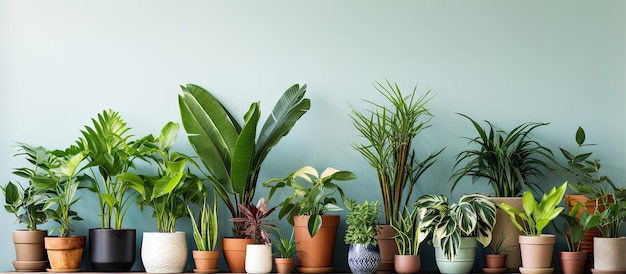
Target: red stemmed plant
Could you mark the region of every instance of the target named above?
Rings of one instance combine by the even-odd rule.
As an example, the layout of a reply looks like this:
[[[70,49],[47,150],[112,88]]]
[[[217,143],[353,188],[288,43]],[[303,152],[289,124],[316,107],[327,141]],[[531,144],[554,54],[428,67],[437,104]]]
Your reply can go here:
[[[267,200],[263,198],[260,198],[256,206],[250,202],[246,205],[242,204],[238,204],[238,208],[242,216],[243,217],[232,218],[231,221],[239,223],[242,223],[243,234],[252,239],[254,244],[270,244],[271,242],[269,235],[265,228],[268,227],[274,227],[276,226],[270,222],[272,220],[266,219],[277,207],[273,207],[267,210]]]

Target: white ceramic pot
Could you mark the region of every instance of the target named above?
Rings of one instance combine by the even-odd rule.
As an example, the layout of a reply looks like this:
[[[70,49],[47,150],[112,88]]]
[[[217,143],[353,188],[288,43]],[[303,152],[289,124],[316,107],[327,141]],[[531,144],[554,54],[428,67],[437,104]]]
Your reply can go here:
[[[246,273],[270,273],[272,270],[272,246],[264,244],[248,244],[246,248],[245,269]]]
[[[152,232],[144,232],[141,250],[141,257],[146,272],[151,273],[179,273],[183,272],[187,259],[187,253],[188,253],[186,241],[185,232],[166,233]]]
[[[594,254],[594,270],[599,271],[607,271],[626,272],[626,261],[624,258],[624,254],[626,254],[626,237],[612,238],[606,238],[594,237],[594,246],[593,250]]]

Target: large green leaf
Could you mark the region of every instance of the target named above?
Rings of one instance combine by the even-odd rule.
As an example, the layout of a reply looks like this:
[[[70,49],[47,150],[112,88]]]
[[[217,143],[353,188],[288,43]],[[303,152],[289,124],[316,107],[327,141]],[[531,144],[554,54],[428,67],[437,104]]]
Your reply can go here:
[[[260,116],[259,103],[255,102],[250,107],[246,114],[243,128],[237,140],[231,164],[231,177],[233,190],[243,199],[247,190],[249,176],[252,166],[252,161],[254,154],[255,147],[256,129]],[[246,201],[238,201],[241,203]]]

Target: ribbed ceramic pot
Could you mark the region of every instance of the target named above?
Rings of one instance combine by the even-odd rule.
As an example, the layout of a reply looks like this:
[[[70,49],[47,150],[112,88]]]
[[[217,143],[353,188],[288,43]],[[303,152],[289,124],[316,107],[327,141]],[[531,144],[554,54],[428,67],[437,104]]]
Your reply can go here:
[[[381,259],[380,250],[378,246],[371,245],[357,244],[350,244],[348,252],[348,264],[350,269],[352,273],[359,274],[367,274],[376,273],[380,265]]]
[[[164,233],[154,232],[144,232],[141,250],[141,256],[145,270],[149,273],[179,273],[183,272],[187,259],[187,253],[188,253],[186,241],[185,232]]]
[[[442,251],[437,241],[433,241],[433,245],[435,248],[435,252],[436,264],[440,272],[440,273],[449,274],[470,273],[475,261],[475,253],[477,242],[475,237],[462,237],[459,249],[456,255],[452,260],[448,260]]]

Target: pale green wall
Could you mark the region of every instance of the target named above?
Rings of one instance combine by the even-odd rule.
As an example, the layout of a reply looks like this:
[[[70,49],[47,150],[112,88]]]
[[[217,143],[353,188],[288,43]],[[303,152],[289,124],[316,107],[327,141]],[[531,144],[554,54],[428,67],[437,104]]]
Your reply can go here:
[[[418,187],[417,193],[442,193],[457,198],[463,192],[490,192],[488,187],[464,185],[450,195],[448,179],[452,170],[453,156],[466,147],[462,136],[474,136],[471,126],[454,112],[465,112],[478,120],[487,119],[506,129],[526,121],[552,122],[550,126],[537,130],[535,137],[551,148],[572,147],[574,130],[581,124],[587,130],[589,142],[601,144],[594,148],[606,174],[622,186],[626,186],[624,172],[626,159],[625,28],[626,7],[623,1],[262,1],[15,1],[0,0],[0,177],[3,183],[12,178],[11,169],[23,163],[13,159],[13,140],[57,149],[69,145],[89,119],[104,109],[111,108],[120,112],[138,136],[157,132],[166,121],[179,121],[177,98],[180,84],[195,83],[211,90],[241,117],[252,101],[260,100],[265,115],[283,90],[295,83],[307,83],[313,108],[269,155],[260,180],[284,175],[306,164],[322,168],[329,166],[355,171],[361,178],[345,185],[348,195],[359,200],[379,198],[373,171],[349,144],[359,140],[349,118],[350,106],[363,107],[362,99],[381,100],[370,83],[390,79],[406,90],[419,82],[421,90],[432,88],[437,94],[430,106],[435,114],[434,125],[415,142],[424,154],[438,148],[448,147]],[[12,216],[0,211],[0,243],[4,248],[0,255],[0,271],[10,270],[14,256],[10,236]],[[85,234],[88,227],[99,226],[91,196],[87,196],[78,211],[87,220],[75,226],[76,233]],[[136,227],[140,232],[156,229],[150,215],[133,210],[126,222],[126,227]],[[345,245],[339,240],[335,262],[340,270],[347,270]],[[191,152],[185,137],[179,138],[178,149]],[[426,258],[432,257],[431,247],[424,243],[422,252]],[[224,214],[222,234],[228,235],[229,223]],[[424,260],[424,270],[435,270],[432,260]],[[560,177],[546,182],[546,187],[560,183]],[[189,231],[188,222],[184,221],[179,228]]]

